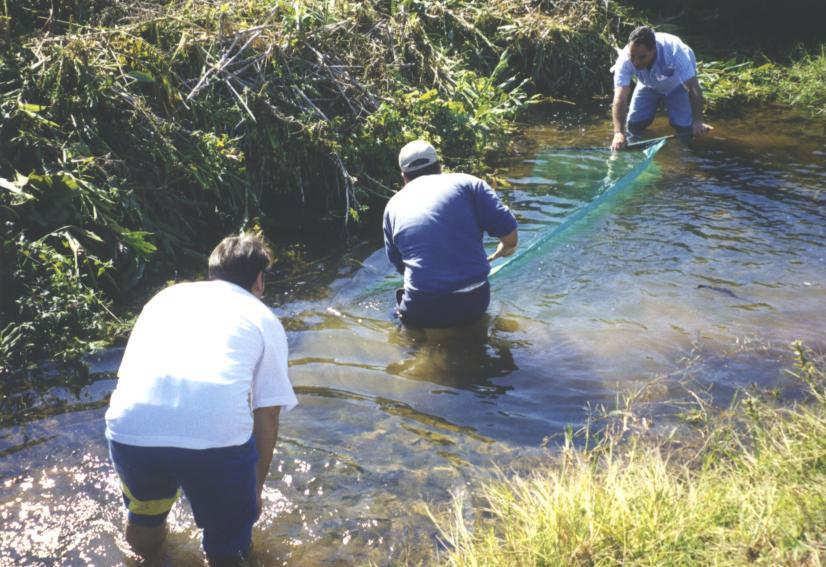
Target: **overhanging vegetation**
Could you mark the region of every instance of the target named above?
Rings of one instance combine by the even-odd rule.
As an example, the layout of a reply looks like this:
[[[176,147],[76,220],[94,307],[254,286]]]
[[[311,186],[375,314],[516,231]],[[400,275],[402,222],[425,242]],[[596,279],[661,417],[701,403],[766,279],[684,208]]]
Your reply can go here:
[[[18,368],[45,356],[74,356],[103,334],[111,304],[127,303],[141,287],[199,268],[205,253],[222,235],[261,223],[269,233],[312,229],[325,225],[348,230],[391,193],[398,179],[394,153],[407,140],[424,135],[438,145],[448,166],[482,171],[486,156],[507,146],[514,116],[527,104],[531,79],[555,97],[608,91],[611,78],[588,68],[611,59],[612,32],[623,25],[618,15],[599,1],[565,2],[546,7],[512,0],[485,2],[404,1],[400,2],[148,2],[117,0],[63,0],[3,4],[0,106],[4,118],[0,132],[0,209],[2,216],[2,253],[0,313],[0,367]]]
[[[351,232],[382,205],[399,183],[394,154],[403,143],[421,135],[436,143],[449,167],[484,173],[489,157],[507,149],[517,116],[533,99],[577,101],[610,96],[614,51],[645,16],[623,5],[599,0],[544,2],[521,0],[471,1],[433,0],[367,1],[266,1],[38,0],[0,3],[0,281],[0,371],[23,368],[45,358],[72,359],[125,325],[116,317],[167,279],[198,272],[210,247],[226,233],[260,226],[270,235],[322,231]],[[790,69],[728,61],[700,65],[711,109],[725,110],[758,101],[777,100],[823,111],[822,57],[809,57]]]

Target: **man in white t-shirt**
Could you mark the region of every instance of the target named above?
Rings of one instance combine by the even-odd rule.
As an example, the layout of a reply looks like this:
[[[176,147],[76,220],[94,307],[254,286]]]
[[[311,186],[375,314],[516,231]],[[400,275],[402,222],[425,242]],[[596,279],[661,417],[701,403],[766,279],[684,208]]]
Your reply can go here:
[[[625,146],[629,137],[639,136],[653,120],[658,105],[664,101],[671,126],[684,138],[706,134],[712,127],[702,122],[703,99],[702,92],[696,74],[696,60],[692,49],[674,35],[657,32],[646,26],[641,26],[631,32],[628,44],[619,54],[612,70],[614,74],[614,97],[612,107],[614,134],[611,147],[615,151]],[[636,78],[637,83],[629,104],[632,77]]]
[[[149,563],[161,560],[166,517],[182,488],[191,505],[196,522],[203,530],[203,546],[211,565],[236,565],[250,553],[252,526],[260,514],[261,495],[276,443],[280,408],[291,409],[298,404],[287,373],[288,352],[285,331],[276,317],[261,301],[264,289],[263,272],[271,262],[271,253],[259,237],[248,234],[224,239],[209,256],[209,281],[176,284],[161,291],[146,304],[133,328],[118,373],[119,380],[106,413],[106,432],[112,461],[119,476],[125,504],[129,512],[125,536],[132,549]]]

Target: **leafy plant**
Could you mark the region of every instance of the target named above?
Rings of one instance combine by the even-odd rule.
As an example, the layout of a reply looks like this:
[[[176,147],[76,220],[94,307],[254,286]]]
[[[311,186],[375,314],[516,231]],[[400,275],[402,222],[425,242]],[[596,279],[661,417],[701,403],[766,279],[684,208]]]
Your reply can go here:
[[[731,112],[755,103],[776,102],[808,110],[819,115],[826,113],[826,50],[822,46],[819,54],[805,54],[793,65],[785,67],[780,66],[770,61],[766,61],[759,64],[749,60],[743,61],[735,58],[724,61],[716,61],[698,62],[698,76],[703,86],[709,109],[716,112]]]
[[[413,137],[427,137],[436,143],[449,166],[485,173],[485,158],[508,146],[515,116],[531,102],[528,93],[550,74],[565,78],[546,85],[554,94],[600,85],[578,71],[593,46],[601,55],[610,52],[608,26],[615,13],[596,0],[535,5],[515,0],[448,2],[440,0],[345,2],[275,0],[267,2],[142,2],[139,7],[126,0],[59,0],[5,5],[2,30],[11,39],[0,53],[0,229],[2,248],[0,315],[5,321],[24,326],[28,354],[16,360],[78,352],[72,342],[49,341],[45,322],[56,332],[91,340],[110,304],[118,311],[177,271],[188,273],[200,268],[206,253],[220,237],[248,226],[256,217],[271,231],[290,232],[311,226],[346,232],[381,208],[398,180],[395,152]],[[530,70],[521,63],[530,48]],[[546,37],[542,29],[553,26],[555,35]]]

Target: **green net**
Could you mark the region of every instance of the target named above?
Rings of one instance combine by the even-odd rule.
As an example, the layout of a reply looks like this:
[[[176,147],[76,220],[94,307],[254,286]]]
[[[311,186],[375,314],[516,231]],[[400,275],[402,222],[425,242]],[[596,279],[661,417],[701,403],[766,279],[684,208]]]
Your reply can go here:
[[[547,150],[533,160],[534,166],[531,178],[523,179],[524,185],[531,185],[531,195],[538,204],[534,207],[524,202],[511,203],[520,223],[520,245],[514,255],[496,261],[490,270],[490,278],[496,279],[517,268],[530,258],[554,245],[572,227],[631,185],[651,162],[656,154],[666,144],[666,139],[657,139],[645,149],[613,152],[606,148],[555,148]],[[347,286],[352,293],[355,289],[355,299],[350,293],[336,294],[341,301],[346,296],[362,304],[373,303],[390,290],[402,286],[401,277],[393,271],[383,254],[378,251],[362,264],[363,269]],[[495,239],[490,239],[487,246],[492,250],[495,246]]]
[[[517,267],[529,257],[546,248],[566,231],[593,211],[630,186],[651,162],[656,154],[665,144],[667,140],[661,140],[641,151],[613,152],[607,149],[572,150],[550,150],[536,160],[535,173],[552,183],[556,182],[565,184],[565,198],[584,204],[565,210],[559,224],[552,225],[517,250],[515,254],[500,261],[492,267],[489,276],[493,278]]]

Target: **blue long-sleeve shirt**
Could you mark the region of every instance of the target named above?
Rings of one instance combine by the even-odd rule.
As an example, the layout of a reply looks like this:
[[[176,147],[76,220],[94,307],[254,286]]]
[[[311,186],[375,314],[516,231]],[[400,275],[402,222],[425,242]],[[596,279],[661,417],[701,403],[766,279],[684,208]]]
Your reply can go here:
[[[389,200],[384,212],[383,223],[384,241],[388,259],[404,277],[404,285],[407,290],[431,293],[449,293],[487,279],[490,267],[482,240],[484,231],[494,237],[503,237],[518,227],[515,218],[489,185],[479,178],[461,172],[420,176],[412,181]]]

